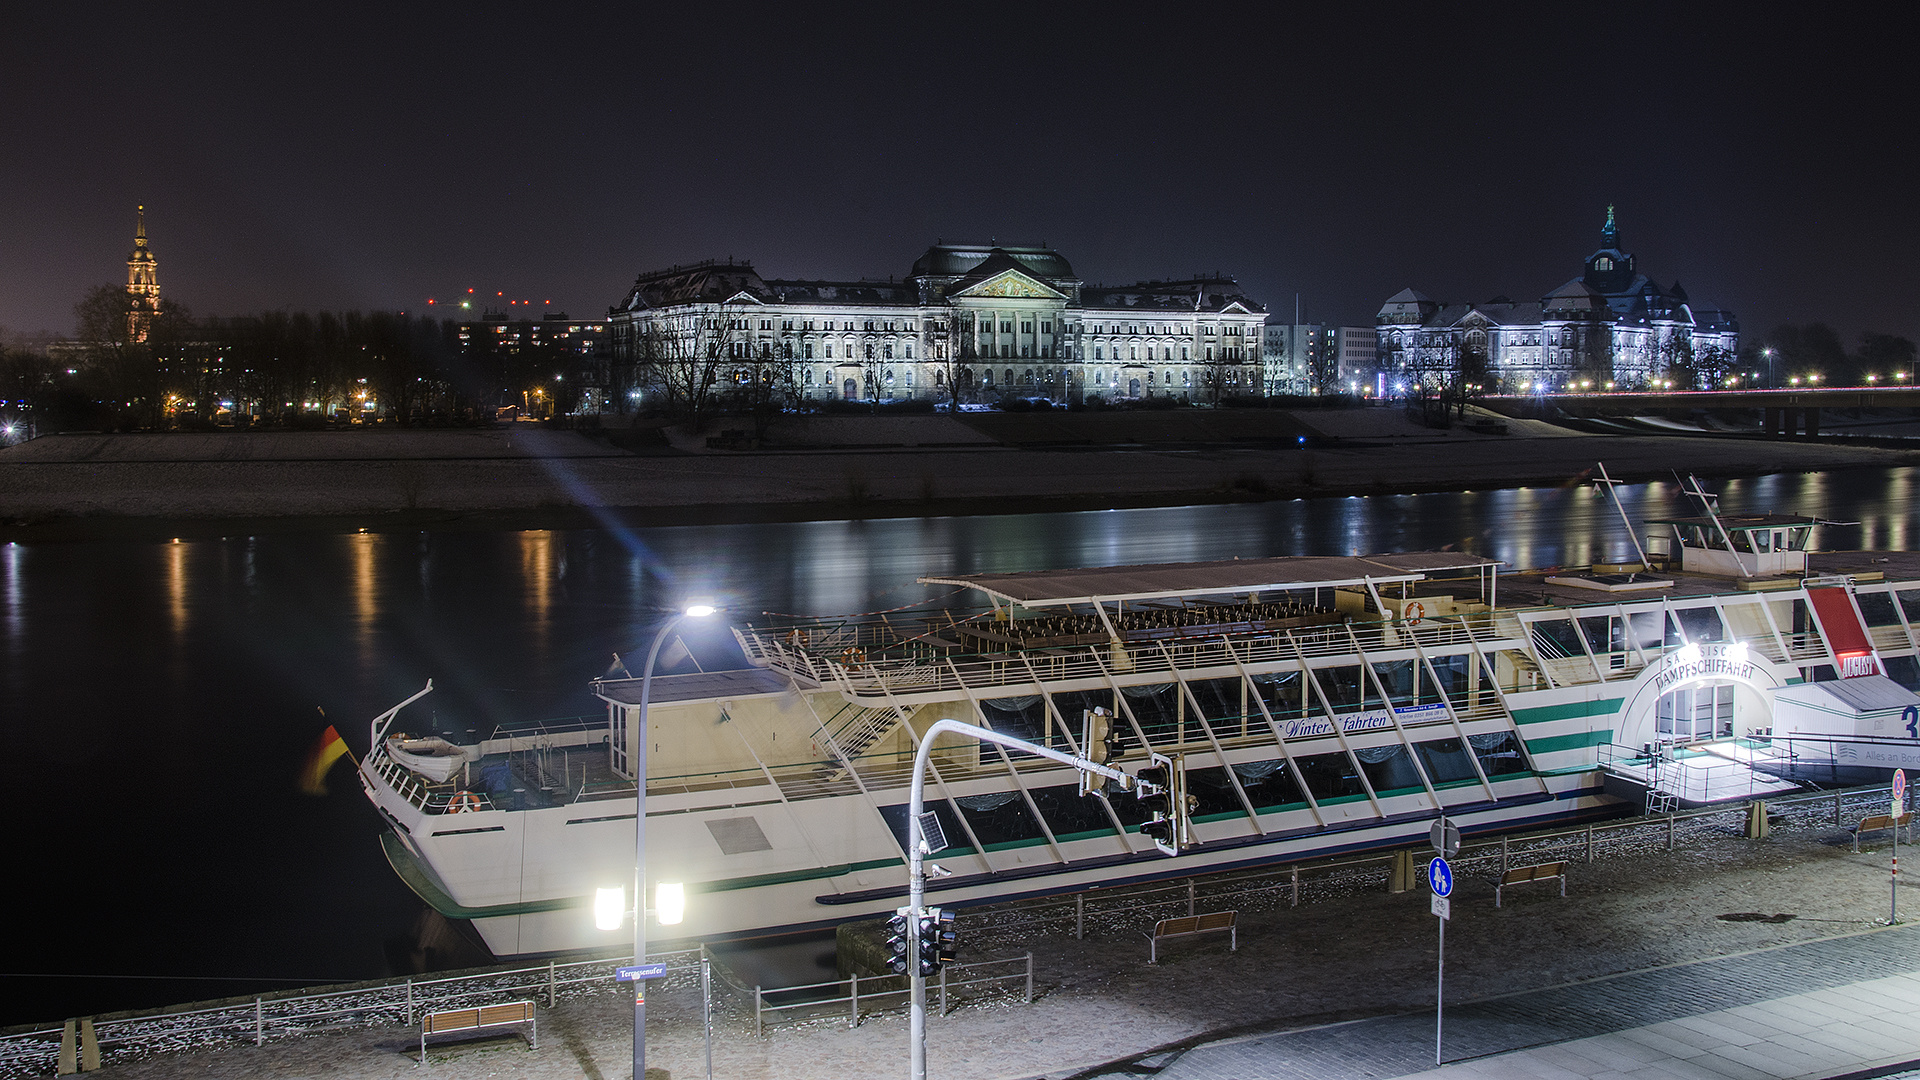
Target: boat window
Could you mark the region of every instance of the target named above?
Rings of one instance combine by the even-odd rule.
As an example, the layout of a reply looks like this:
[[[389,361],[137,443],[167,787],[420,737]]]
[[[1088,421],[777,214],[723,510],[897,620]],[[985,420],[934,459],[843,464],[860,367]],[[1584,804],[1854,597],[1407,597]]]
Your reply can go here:
[[[1463,742],[1455,738],[1416,743],[1416,745],[1431,780],[1436,784],[1479,779]]]
[[[1764,539],[1765,533],[1761,531],[1737,529],[1728,533],[1735,551],[1741,553],[1751,553],[1755,551],[1754,542],[1756,537]],[[1764,546],[1760,549],[1765,550]]]
[[[1034,801],[1057,839],[1062,841],[1112,833],[1113,826],[1098,796],[1080,796],[1077,784],[1034,789],[1032,793]],[[1108,801],[1123,824],[1137,824],[1148,816],[1139,800],[1128,794],[1115,794]]]
[[[1357,665],[1342,665],[1333,667],[1313,669],[1312,674],[1336,712],[1344,712],[1359,709],[1370,695],[1369,688],[1363,685],[1361,668]]]
[[[1470,689],[1475,681],[1474,675],[1475,657],[1466,653],[1431,657],[1430,661],[1434,677],[1440,682],[1438,689],[1457,710],[1469,707]],[[1483,673],[1481,681],[1485,681]]]
[[[1238,763],[1232,766],[1249,801],[1257,808],[1304,804],[1304,797],[1285,759],[1278,758],[1259,761]]]
[[[999,846],[1044,839],[1043,830],[1018,791],[1007,790],[968,796],[958,796],[954,800],[967,815],[968,821],[981,843],[990,849]],[[949,842],[956,842],[950,835]]]
[[[1888,676],[1901,685],[1912,691],[1920,692],[1920,660],[1913,656],[1888,656],[1881,659]]]
[[[1039,694],[1018,697],[980,700],[981,711],[990,729],[1047,746],[1050,727],[1047,720],[1045,701]]]
[[[1811,530],[1810,526],[1788,530],[1786,534],[1786,542],[1783,550],[1805,550],[1806,542]]]
[[[1870,626],[1898,626],[1900,621],[1894,607],[1892,598],[1885,592],[1875,592],[1859,591],[1854,595],[1866,624]]]
[[[1313,706],[1310,699],[1311,691],[1297,670],[1256,674],[1251,679],[1268,711],[1276,721],[1296,718],[1306,714]]]
[[[1510,731],[1468,736],[1468,741],[1484,772],[1490,777],[1498,775],[1527,771],[1529,767],[1519,742]]]
[[[1899,602],[1909,624],[1920,624],[1920,590],[1909,589],[1898,592]]]
[[[1726,641],[1724,625],[1715,607],[1694,607],[1674,610],[1687,642],[1695,643]]]
[[[1588,646],[1596,655],[1622,652],[1626,650],[1624,629],[1619,619],[1613,616],[1579,617],[1578,623],[1585,637]]]
[[[1570,617],[1537,620],[1530,624],[1532,632],[1531,639],[1535,649],[1545,658],[1584,657],[1585,653],[1576,635]]]
[[[1637,611],[1629,614],[1628,623],[1630,638],[1636,648],[1643,650],[1658,650],[1665,644],[1670,628],[1663,630],[1664,613],[1657,611]]]
[[[1364,796],[1365,789],[1349,758],[1344,753],[1315,755],[1296,759],[1301,779],[1317,801],[1322,801],[1347,796]]]
[[[1381,685],[1387,689],[1390,705],[1398,707],[1406,707],[1420,703],[1415,696],[1415,662],[1409,659],[1400,661],[1376,662],[1372,665]],[[1428,692],[1431,697],[1431,688],[1427,687]],[[1428,680],[1420,680],[1423,684]]]
[[[1171,736],[1167,734],[1175,731],[1181,712],[1177,683],[1164,683],[1142,686],[1121,687],[1126,707],[1130,711],[1151,740]]]
[[[1355,754],[1376,794],[1382,796],[1424,791],[1425,787],[1405,746],[1397,743],[1390,745],[1356,749]]]
[[[1227,728],[1238,729],[1247,710],[1244,682],[1238,678],[1226,679],[1194,680],[1187,683],[1194,699],[1199,702],[1206,718],[1212,722],[1216,734],[1223,734]]]
[[[1192,810],[1193,817],[1239,814],[1244,814],[1244,809],[1233,789],[1225,769],[1217,767],[1189,768],[1187,772],[1187,792],[1198,803]]]

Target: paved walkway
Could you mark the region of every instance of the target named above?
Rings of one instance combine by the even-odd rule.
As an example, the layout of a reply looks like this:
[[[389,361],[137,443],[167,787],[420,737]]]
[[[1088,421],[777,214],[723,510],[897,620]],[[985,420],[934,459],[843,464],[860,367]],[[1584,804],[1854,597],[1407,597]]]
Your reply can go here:
[[[1755,1080],[1832,1077],[1920,1061],[1920,928],[1903,928],[1766,949],[1457,1005],[1446,1011],[1445,1067],[1434,1066],[1434,1017],[1430,1010],[1197,1046],[1190,1050],[1150,1057],[1098,1075],[1154,1075],[1163,1080],[1366,1080],[1417,1075],[1447,1080],[1529,1078],[1679,1078]]]

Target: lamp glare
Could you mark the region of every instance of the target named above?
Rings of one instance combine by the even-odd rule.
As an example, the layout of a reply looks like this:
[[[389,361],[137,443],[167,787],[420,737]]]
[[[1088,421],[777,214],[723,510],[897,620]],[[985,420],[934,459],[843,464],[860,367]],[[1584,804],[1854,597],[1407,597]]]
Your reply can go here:
[[[620,929],[626,908],[623,885],[609,888],[598,888],[595,895],[594,908],[595,925],[598,930],[609,931]]]
[[[685,900],[683,884],[675,882],[661,882],[656,885],[655,909],[658,920],[662,925],[677,925],[683,921],[685,906]]]
[[[686,607],[683,613],[687,616],[699,618],[709,616],[715,613],[717,609],[710,604],[702,603],[695,603]]]

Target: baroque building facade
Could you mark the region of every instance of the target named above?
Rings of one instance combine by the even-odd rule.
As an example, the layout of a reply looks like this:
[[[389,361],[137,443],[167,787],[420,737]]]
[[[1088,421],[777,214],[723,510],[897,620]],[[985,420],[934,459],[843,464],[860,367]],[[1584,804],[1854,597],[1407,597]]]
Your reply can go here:
[[[1484,303],[1455,304],[1437,301],[1409,287],[1388,299],[1377,314],[1375,329],[1377,360],[1384,380],[1437,387],[1457,382],[1477,383],[1487,390],[1524,393],[1588,389],[1634,389],[1665,386],[1688,389],[1710,384],[1731,367],[1738,349],[1738,325],[1731,312],[1691,301],[1681,283],[1663,287],[1637,269],[1635,257],[1622,249],[1613,206],[1609,206],[1598,247],[1587,259],[1582,274],[1532,302],[1516,302],[1502,295]]]
[[[920,399],[968,403],[1023,398],[1062,402],[1169,397],[1200,401],[1261,393],[1263,307],[1244,295],[1231,276],[1198,277],[1111,287],[1085,284],[1062,255],[1048,247],[936,243],[919,256],[906,277],[849,281],[764,279],[750,263],[710,261],[642,274],[606,318],[606,382],[636,403],[652,395],[693,392],[696,379],[715,377],[723,390],[778,380],[802,399],[868,401]]]

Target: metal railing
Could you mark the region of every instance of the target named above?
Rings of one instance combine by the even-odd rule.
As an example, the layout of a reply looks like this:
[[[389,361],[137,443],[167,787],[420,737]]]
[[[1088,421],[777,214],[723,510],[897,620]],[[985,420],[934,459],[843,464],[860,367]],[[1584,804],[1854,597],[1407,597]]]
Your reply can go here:
[[[557,1001],[611,986],[615,968],[632,961],[620,957],[471,972],[432,978],[406,978],[314,991],[297,991],[93,1019],[103,1065],[126,1063],[169,1052],[206,1050],[304,1035],[342,1027],[402,1023],[410,1025],[427,1012],[536,997],[551,1008]],[[62,1024],[0,1034],[0,1077],[11,1078],[54,1074],[64,1029]],[[700,972],[700,950],[653,954],[648,959],[667,962],[669,974]]]
[[[868,1015],[887,1009],[905,1006],[909,987],[906,975],[860,977],[857,973],[847,979],[768,990],[758,986],[752,988],[755,1036],[762,1036],[767,1022],[810,1019],[846,1011],[850,1028],[858,1026],[864,1005]],[[929,981],[929,991],[938,990],[940,1016],[950,1012],[950,997],[981,987],[993,987],[1005,992],[1019,985],[1023,1003],[1031,1004],[1034,999],[1033,953],[1027,952],[1024,956],[942,966],[937,978]],[[969,974],[1018,964],[1020,969],[1000,974]],[[796,996],[800,999],[778,1003],[769,998]],[[883,1000],[891,1001],[888,1005],[874,1004]]]
[[[1227,872],[1160,883],[1089,889],[1040,899],[960,911],[960,927],[969,938],[991,945],[993,935],[1057,931],[1085,938],[1090,921],[1124,939],[1172,913],[1199,914],[1205,910],[1254,909],[1264,905],[1296,907],[1307,894],[1344,895],[1361,888],[1380,888],[1392,874],[1394,852],[1375,855],[1300,862],[1256,870]],[[1707,835],[1743,835],[1749,802],[1563,828],[1509,834],[1465,844],[1459,855],[1449,860],[1459,878],[1479,876],[1495,881],[1513,865],[1553,861],[1593,862],[1605,857],[1675,849],[1681,842]],[[1789,795],[1764,800],[1769,810],[1808,827],[1841,827],[1863,815],[1886,812],[1891,788],[1884,786]],[[1407,887],[1424,885],[1425,862],[1422,856]],[[1917,798],[1910,788],[1909,805]]]

